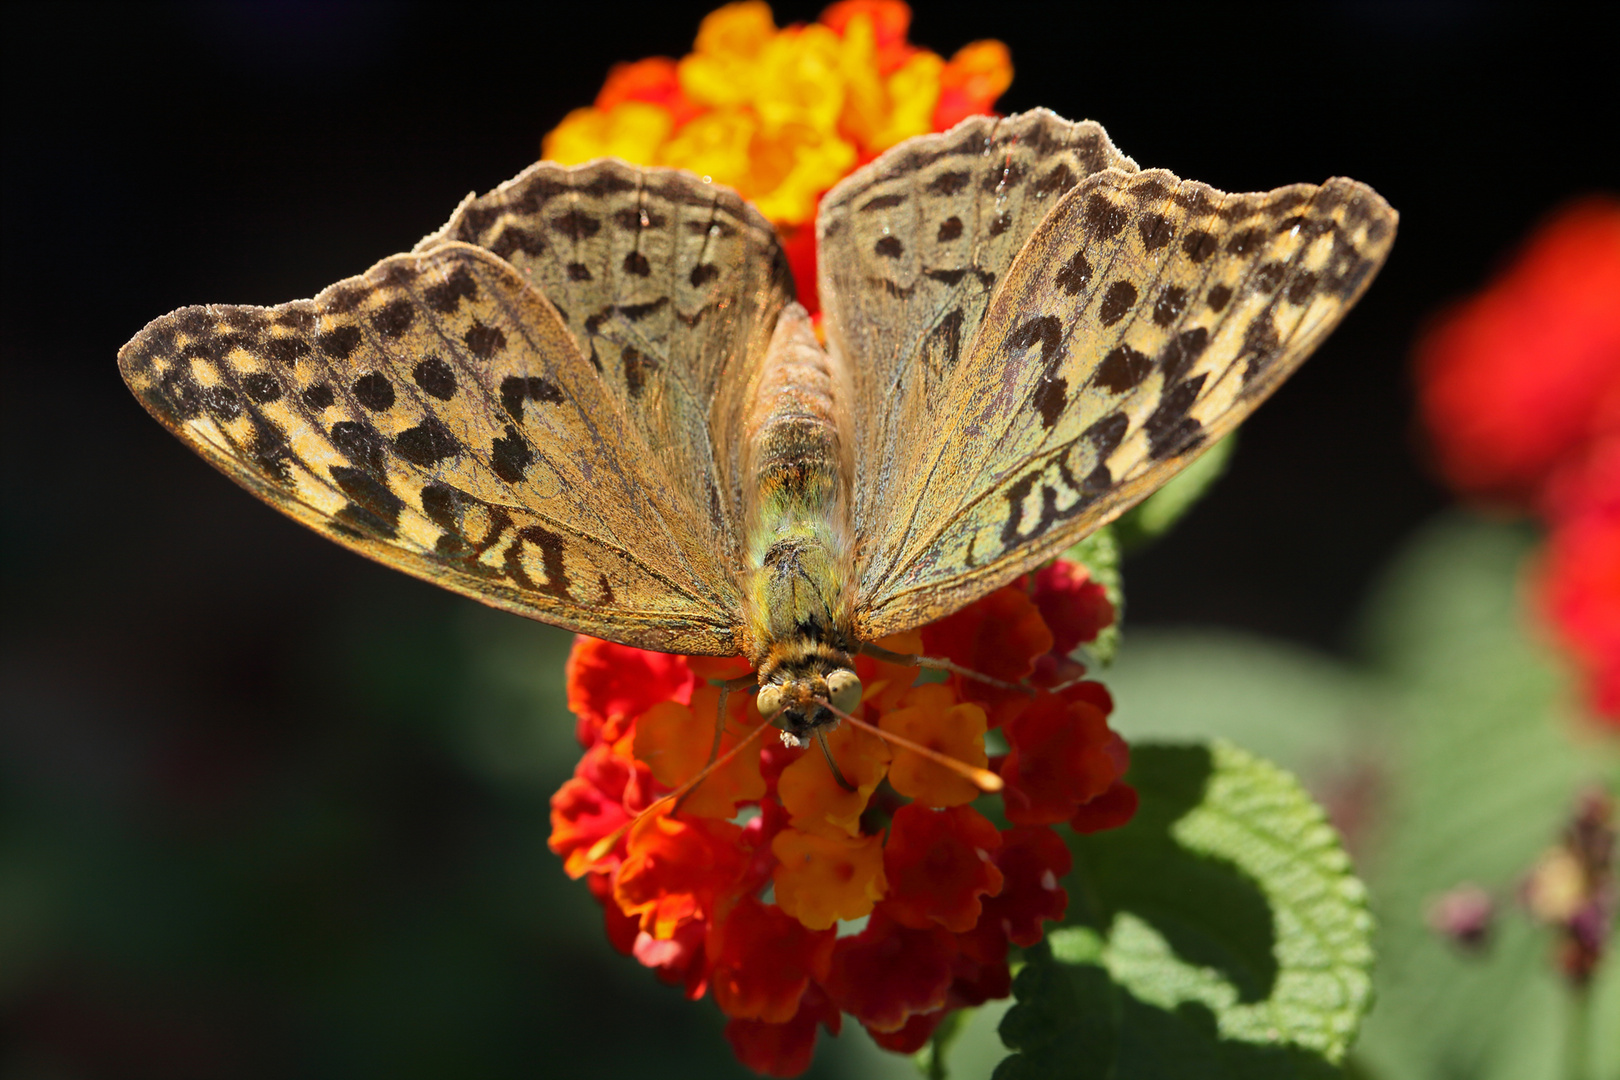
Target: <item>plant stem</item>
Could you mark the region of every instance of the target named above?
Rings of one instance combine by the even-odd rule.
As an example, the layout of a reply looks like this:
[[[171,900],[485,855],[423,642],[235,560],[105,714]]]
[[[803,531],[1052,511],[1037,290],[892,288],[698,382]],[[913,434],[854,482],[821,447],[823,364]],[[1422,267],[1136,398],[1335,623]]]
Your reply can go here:
[[[1568,1080],[1590,1080],[1591,1045],[1591,995],[1588,986],[1576,986],[1571,988],[1565,1044],[1565,1075]]]

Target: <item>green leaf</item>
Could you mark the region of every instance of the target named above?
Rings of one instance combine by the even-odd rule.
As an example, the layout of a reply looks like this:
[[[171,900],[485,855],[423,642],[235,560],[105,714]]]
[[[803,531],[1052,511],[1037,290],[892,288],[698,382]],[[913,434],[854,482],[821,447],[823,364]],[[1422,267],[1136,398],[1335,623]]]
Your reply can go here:
[[[1164,534],[1202,498],[1226,470],[1236,445],[1236,437],[1233,433],[1215,444],[1150,496],[1118,519],[1113,525],[1122,551],[1132,551]]]
[[[1378,588],[1365,623],[1365,648],[1393,689],[1399,723],[1389,747],[1387,825],[1366,867],[1380,917],[1378,1004],[1355,1055],[1369,1075],[1388,1080],[1465,1076],[1477,1080],[1579,1075],[1572,1053],[1588,1057],[1588,1077],[1620,1077],[1620,1024],[1594,1022],[1581,1049],[1570,1046],[1581,1004],[1555,971],[1551,934],[1532,925],[1514,897],[1520,881],[1559,832],[1586,787],[1616,784],[1615,742],[1579,716],[1574,683],[1528,605],[1523,571],[1540,543],[1533,531],[1453,514],[1428,526],[1407,545]],[[1465,883],[1493,892],[1499,911],[1491,941],[1480,954],[1466,955],[1427,928],[1425,914],[1434,897]],[[1620,1016],[1620,966],[1612,953],[1591,992],[1593,1016]]]
[[[1143,799],[1136,819],[1124,829],[1074,838],[1068,924],[1030,952],[1013,988],[1017,1003],[1002,1022],[1002,1039],[1017,1053],[998,1066],[997,1080],[1048,1078],[1332,1077],[1370,1003],[1371,923],[1362,888],[1324,815],[1288,773],[1225,742],[1206,746],[1138,746],[1129,779]]]
[[[1114,621],[1100,632],[1097,638],[1082,649],[1096,666],[1107,666],[1112,662],[1120,642],[1124,608],[1120,548],[1116,540],[1113,526],[1104,526],[1065,551],[1062,558],[1085,566],[1091,579],[1102,586],[1114,612]]]

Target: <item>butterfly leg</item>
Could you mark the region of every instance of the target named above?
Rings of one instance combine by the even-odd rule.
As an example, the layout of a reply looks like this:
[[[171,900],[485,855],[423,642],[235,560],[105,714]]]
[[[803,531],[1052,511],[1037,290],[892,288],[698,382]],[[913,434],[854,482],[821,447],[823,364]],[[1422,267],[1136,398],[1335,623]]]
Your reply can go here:
[[[820,746],[835,780],[842,789],[847,792],[856,792],[859,788],[849,782],[842,773],[832,755],[826,739],[825,730],[818,727],[815,731],[815,737]]]
[[[713,743],[708,763],[712,765],[719,755],[727,716],[727,705],[730,694],[736,691],[754,688],[757,684],[757,676],[752,673],[719,683],[720,693]]]
[[[946,671],[1002,689],[1016,691],[1034,696],[1034,690],[1026,685],[1004,681],[961,666],[946,658],[897,653],[868,642],[862,644],[860,651],[876,659],[890,663]]]
[[[694,780],[699,780],[714,768],[719,757],[726,723],[728,697],[735,691],[753,688],[757,682],[756,674],[750,674],[721,682],[717,684],[720,690],[714,735],[710,755],[705,765]],[[696,790],[697,783],[693,782],[691,787],[679,795],[670,814],[677,811],[692,791]]]

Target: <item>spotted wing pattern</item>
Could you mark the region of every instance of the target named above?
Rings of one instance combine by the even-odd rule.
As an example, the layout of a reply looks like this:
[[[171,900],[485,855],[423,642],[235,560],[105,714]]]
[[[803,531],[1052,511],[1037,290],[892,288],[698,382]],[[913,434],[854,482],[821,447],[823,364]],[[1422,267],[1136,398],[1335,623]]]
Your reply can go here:
[[[936,418],[900,462],[892,514],[868,540],[859,588],[858,630],[869,639],[939,617],[1040,563],[1141,500],[1237,424],[1299,366],[1359,297],[1381,265],[1395,236],[1396,214],[1370,187],[1345,179],[1232,196],[1161,171],[1104,170],[1077,184],[1042,220],[1001,280],[979,328],[952,377]]]
[[[1106,167],[1134,171],[1136,164],[1116,150],[1098,123],[1072,123],[1042,108],[1007,118],[972,117],[945,133],[910,139],[839,183],[822,201],[818,222],[819,284],[828,347],[850,368],[856,398],[855,519],[857,537],[874,538],[902,490],[897,471],[903,452],[932,427],[962,357],[975,338],[995,289],[1036,227],[1063,196],[1086,177]]]
[[[574,168],[541,161],[485,196],[467,199],[444,227],[417,246],[424,251],[447,239],[477,244],[508,261],[552,302],[626,420],[658,454],[679,491],[707,524],[711,546],[736,565],[744,482],[737,456],[744,441],[736,426],[753,371],[763,356],[778,314],[793,295],[791,275],[771,224],[731,190],[680,170],[636,167],[615,159],[600,159]]]
[[[440,241],[426,251],[394,257],[307,300],[271,308],[214,306],[185,308],[151,323],[119,353],[123,376],[149,412],[211,463],[272,506],[364,555],[488,603],[586,633],[643,647],[694,653],[735,654],[738,599],[730,570],[709,541],[707,525],[671,494],[682,489],[587,358],[552,304],[500,258],[473,245]]]

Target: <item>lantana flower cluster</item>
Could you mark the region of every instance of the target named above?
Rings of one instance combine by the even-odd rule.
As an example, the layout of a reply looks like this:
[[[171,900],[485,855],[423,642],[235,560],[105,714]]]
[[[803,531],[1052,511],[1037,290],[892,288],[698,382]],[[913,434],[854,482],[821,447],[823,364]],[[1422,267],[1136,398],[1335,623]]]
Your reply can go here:
[[[1055,825],[1090,832],[1125,824],[1136,808],[1135,792],[1121,780],[1129,762],[1125,743],[1107,725],[1112,699],[1069,654],[1114,619],[1107,596],[1081,566],[1060,560],[938,622],[880,643],[892,651],[941,657],[1019,688],[1007,690],[955,674],[942,681],[919,681],[919,669],[860,656],[861,720],[963,762],[995,771],[1005,784],[998,805],[959,773],[848,723],[839,724],[826,738],[840,781],[817,745],[789,749],[774,738],[749,744],[679,801],[661,799],[698,774],[711,757],[723,681],[748,673],[745,661],[659,654],[580,637],[567,664],[568,695],[585,755],[552,802],[552,847],[602,904],[609,941],[694,999],[710,993],[729,1021],[725,1032],[741,1062],[764,1074],[793,1077],[808,1067],[820,1026],[836,1034],[846,1013],[867,1028],[879,1044],[902,1053],[918,1050],[951,1011],[1010,993],[1009,948],[1037,943],[1044,923],[1064,916],[1070,854]],[[727,697],[722,754],[763,724],[750,692]],[[991,755],[985,745],[990,732],[1006,750]]]
[[[843,0],[828,7],[817,22],[778,28],[766,2],[747,0],[718,8],[702,21],[692,52],[681,58],[653,57],[614,66],[593,105],[572,111],[542,142],[542,157],[568,165],[612,155],[637,164],[683,168],[734,188],[777,226],[799,287],[799,299],[813,315],[816,311],[814,216],[820,196],[851,171],[908,137],[947,129],[970,115],[988,112],[1013,78],[1010,54],[1003,43],[986,39],[965,46],[948,59],[906,41],[911,10],[898,0]]]
[[[1420,404],[1441,474],[1460,493],[1538,515],[1551,531],[1538,582],[1542,609],[1586,674],[1593,712],[1620,727],[1620,200],[1595,197],[1567,207],[1541,227],[1504,271],[1479,293],[1443,315],[1419,342],[1416,352]]]

